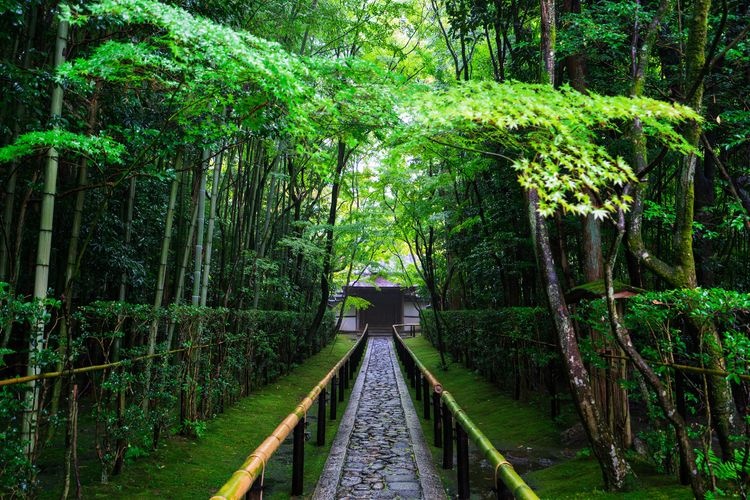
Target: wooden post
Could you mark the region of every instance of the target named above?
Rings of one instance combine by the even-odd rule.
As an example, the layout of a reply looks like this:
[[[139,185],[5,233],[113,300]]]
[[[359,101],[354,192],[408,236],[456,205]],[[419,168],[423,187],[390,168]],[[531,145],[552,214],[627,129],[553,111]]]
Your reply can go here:
[[[326,398],[327,392],[325,387],[323,387],[318,397],[317,431],[317,440],[316,442],[317,446],[322,446],[325,444],[326,424]]]
[[[431,403],[429,395],[429,383],[427,377],[423,375],[422,380],[423,406],[423,412],[425,420],[430,420],[430,407]]]
[[[456,424],[456,438],[457,460],[457,486],[458,498],[462,500],[470,498],[469,475],[468,436],[458,421]]]
[[[347,359],[344,364],[343,368],[344,372],[344,376],[342,377],[344,382],[344,388],[347,389],[349,388],[349,381],[351,377],[350,372],[350,360]]]
[[[452,415],[448,407],[444,403],[442,406],[442,419],[443,441],[443,469],[453,469],[453,430]]]
[[[414,379],[414,385],[415,389],[416,401],[421,401],[422,399],[422,388],[421,377],[422,379],[421,372],[417,369]]]
[[[442,447],[442,430],[441,426],[440,403],[440,394],[434,391],[432,395],[433,411],[434,416],[433,420],[434,446],[439,448]]]
[[[300,496],[303,492],[304,460],[305,425],[305,418],[299,420],[293,431],[293,453],[292,476],[292,496]]]
[[[338,380],[336,375],[334,375],[331,381],[331,395],[330,399],[331,403],[330,408],[330,419],[335,421],[336,417],[337,393]]]

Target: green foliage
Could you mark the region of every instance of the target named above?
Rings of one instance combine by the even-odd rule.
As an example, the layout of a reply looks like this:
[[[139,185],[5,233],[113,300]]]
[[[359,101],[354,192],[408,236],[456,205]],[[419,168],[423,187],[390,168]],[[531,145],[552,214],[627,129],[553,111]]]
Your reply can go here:
[[[33,481],[37,470],[30,460],[26,451],[28,436],[22,434],[22,418],[24,407],[24,399],[28,386],[23,385],[0,387],[0,461],[0,496],[12,496],[25,497],[32,491]],[[48,307],[56,307],[59,303],[53,300],[46,300],[43,307],[39,307],[39,302],[12,293],[9,283],[0,282],[0,329],[3,331],[16,325],[23,328],[33,325],[41,318],[47,319],[49,315]],[[47,365],[53,358],[53,353],[48,349],[43,349],[35,361],[41,366]],[[5,358],[17,355],[12,349],[0,348],[0,368],[7,368],[8,363]]]
[[[342,308],[345,312],[351,308],[357,311],[365,310],[372,306],[372,303],[365,299],[361,297],[351,296],[347,296],[342,304]]]
[[[125,457],[131,460],[145,454],[138,451],[157,447],[157,436],[175,428],[192,437],[200,437],[206,429],[206,422],[238,398],[286,373],[327,344],[332,338],[333,315],[329,313],[319,331],[310,333],[305,327],[311,320],[306,314],[288,311],[238,311],[221,308],[182,306],[155,309],[148,305],[101,301],[79,309],[75,314],[81,332],[71,343],[72,368],[113,362],[116,354],[122,362],[119,367],[92,372],[84,377],[92,397],[91,413],[95,424],[93,436],[103,478],[109,477],[118,461]],[[24,442],[20,433],[21,385],[0,390],[0,420],[4,444],[0,449],[0,492],[30,491],[33,468],[23,452]],[[154,321],[161,332],[157,353],[171,349],[164,340],[170,322],[176,323],[177,345],[188,350],[149,360],[143,358],[147,347],[135,339],[145,339]],[[17,323],[34,317],[36,313],[8,294],[5,284],[0,287],[1,319]],[[66,421],[63,413],[50,416],[51,420]],[[151,371],[150,383],[146,393],[145,372]],[[150,401],[150,412],[143,411],[145,401]],[[185,406],[185,401],[194,401],[196,406]],[[9,349],[2,354],[13,354]]]
[[[137,86],[147,83],[155,89],[176,93],[169,99],[176,104],[176,111],[169,119],[176,119],[186,127],[185,132],[208,144],[237,131],[236,122],[224,120],[228,108],[250,128],[256,128],[265,120],[286,116],[288,127],[305,128],[306,115],[300,105],[311,99],[310,71],[301,59],[287,52],[278,44],[255,36],[247,32],[232,29],[174,6],[151,0],[109,0],[89,4],[84,9],[68,12],[67,19],[80,26],[101,18],[117,25],[145,25],[156,31],[156,36],[149,36],[142,41],[111,41],[98,46],[88,57],[75,60],[61,68],[61,77],[85,85],[87,81],[101,80],[126,87]],[[210,115],[214,120],[205,120]]]
[[[66,151],[89,158],[99,163],[106,163],[115,164],[121,162],[125,149],[123,145],[106,136],[88,136],[57,129],[47,131],[29,132],[18,137],[14,143],[0,148],[0,163],[8,162],[45,151],[50,148]]]
[[[21,432],[21,422],[19,416],[23,410],[23,389],[15,387],[3,387],[0,391],[0,441],[2,445],[0,449],[0,493],[3,495],[23,497],[31,490],[33,477],[36,471],[28,457],[25,448],[27,443],[26,438]]]
[[[702,473],[707,474],[711,472],[719,482],[719,486],[706,497],[711,499],[728,497],[733,492],[738,491],[744,496],[747,486],[747,478],[750,471],[750,465],[748,462],[748,448],[734,449],[734,455],[732,459],[725,461],[715,455],[712,450],[708,449],[708,459],[704,450],[696,450],[696,457],[697,466]]]
[[[470,369],[474,369],[490,380],[506,388],[511,387],[520,376],[531,385],[530,390],[541,390],[545,388],[535,386],[538,382],[540,373],[549,372],[550,363],[558,357],[551,321],[546,311],[538,308],[526,308],[517,307],[488,310],[441,311],[437,314],[443,326],[444,341],[447,350],[455,360],[461,362]],[[424,310],[420,315],[420,322],[423,334],[433,345],[437,345],[434,310]]]
[[[181,433],[198,438],[201,438],[204,434],[206,430],[206,422],[199,420],[191,421],[193,420],[186,420],[182,422],[182,426]]]
[[[540,212],[547,217],[560,209],[576,214],[593,214],[600,219],[620,208],[626,208],[631,198],[617,193],[616,187],[635,180],[632,170],[622,158],[612,156],[604,145],[608,132],[621,132],[621,128],[637,117],[641,119],[647,132],[679,151],[687,152],[690,148],[672,126],[686,120],[701,120],[691,109],[644,98],[607,97],[594,94],[584,95],[567,87],[557,90],[548,86],[514,83],[469,82],[446,89],[417,93],[409,102],[412,124],[408,131],[415,136],[417,145],[434,140],[453,142],[456,147],[482,148],[489,141],[502,147],[502,154],[487,152],[508,159],[518,174],[519,183],[526,189],[537,189],[540,199]]]

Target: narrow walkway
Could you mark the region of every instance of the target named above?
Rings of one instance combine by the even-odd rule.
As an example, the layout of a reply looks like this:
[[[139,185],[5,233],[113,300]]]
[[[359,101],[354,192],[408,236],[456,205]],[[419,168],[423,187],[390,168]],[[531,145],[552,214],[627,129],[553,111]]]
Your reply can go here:
[[[324,470],[313,498],[317,499],[382,498],[425,499],[442,499],[445,495],[425,442],[418,419],[397,363],[391,340],[387,338],[371,338],[362,368]]]

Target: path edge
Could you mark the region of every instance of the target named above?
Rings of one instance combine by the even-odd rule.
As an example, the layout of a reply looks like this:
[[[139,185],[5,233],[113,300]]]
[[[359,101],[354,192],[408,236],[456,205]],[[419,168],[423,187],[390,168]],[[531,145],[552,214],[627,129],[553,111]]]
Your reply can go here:
[[[392,340],[388,339],[392,346],[389,350],[399,394],[404,411],[406,422],[414,452],[414,458],[418,469],[423,498],[431,500],[447,500],[447,496],[440,477],[438,473],[421,427],[420,421],[407,388],[396,355]]]
[[[343,415],[320,478],[312,495],[312,500],[330,500],[336,496],[350,439],[352,433],[357,412],[371,355],[372,342],[368,340],[366,352],[350,396],[347,407]]]

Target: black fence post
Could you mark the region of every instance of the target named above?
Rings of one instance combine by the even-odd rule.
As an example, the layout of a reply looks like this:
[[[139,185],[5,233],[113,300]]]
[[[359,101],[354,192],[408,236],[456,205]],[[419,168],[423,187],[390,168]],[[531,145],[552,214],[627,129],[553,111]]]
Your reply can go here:
[[[497,496],[498,500],[512,500],[515,498],[514,496],[507,486],[502,480],[498,474],[496,479],[497,483],[495,484],[496,488]]]
[[[260,480],[256,480],[252,485],[245,495],[243,500],[262,500],[262,495],[263,486]]]
[[[338,389],[339,390],[338,395],[338,401],[343,403],[345,394],[345,384],[346,374],[342,366],[339,370],[338,377],[339,386]]]
[[[430,420],[430,407],[431,403],[429,395],[429,383],[427,377],[423,375],[422,380],[423,406],[423,412],[425,420]]]
[[[322,446],[325,444],[326,424],[326,398],[327,392],[325,387],[323,387],[318,397],[317,431],[317,440],[316,442],[317,446]]]
[[[416,401],[421,401],[422,399],[422,385],[421,380],[422,376],[421,372],[417,369],[415,376],[415,391]]]
[[[292,481],[292,495],[297,496],[303,493],[304,459],[305,427],[305,420],[303,417],[296,425],[293,432],[293,448]]]
[[[440,394],[437,392],[433,392],[432,396],[433,412],[433,422],[434,442],[434,446],[438,448],[442,448],[442,431],[441,426],[440,403]]]
[[[350,371],[350,360],[347,359],[344,364],[344,374],[343,378],[344,384],[344,389],[348,389],[349,387]]]
[[[442,419],[443,441],[443,469],[453,469],[453,438],[452,415],[448,407],[444,403],[442,406]]]
[[[330,419],[335,421],[336,417],[337,393],[338,382],[336,374],[334,375],[331,381],[330,414]]]
[[[463,500],[470,498],[469,475],[468,436],[460,423],[456,422],[456,439],[457,461],[457,482],[458,498]]]

